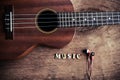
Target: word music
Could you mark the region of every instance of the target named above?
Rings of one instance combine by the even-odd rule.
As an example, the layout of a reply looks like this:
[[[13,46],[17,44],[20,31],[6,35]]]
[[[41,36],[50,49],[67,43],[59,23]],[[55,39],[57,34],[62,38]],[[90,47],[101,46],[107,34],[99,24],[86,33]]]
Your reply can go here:
[[[54,53],[54,58],[57,59],[80,59],[81,54],[75,54],[77,53],[69,54],[71,53],[66,54],[62,53],[56,53],[55,55]]]

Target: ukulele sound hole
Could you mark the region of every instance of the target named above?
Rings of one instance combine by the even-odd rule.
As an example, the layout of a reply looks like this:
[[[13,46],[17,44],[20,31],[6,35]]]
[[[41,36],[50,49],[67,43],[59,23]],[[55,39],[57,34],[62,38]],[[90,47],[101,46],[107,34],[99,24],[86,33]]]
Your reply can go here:
[[[48,33],[53,31],[57,28],[58,22],[57,14],[53,11],[51,10],[45,10],[41,12],[40,12],[37,17],[37,23],[38,29],[42,31],[43,32],[44,32]]]

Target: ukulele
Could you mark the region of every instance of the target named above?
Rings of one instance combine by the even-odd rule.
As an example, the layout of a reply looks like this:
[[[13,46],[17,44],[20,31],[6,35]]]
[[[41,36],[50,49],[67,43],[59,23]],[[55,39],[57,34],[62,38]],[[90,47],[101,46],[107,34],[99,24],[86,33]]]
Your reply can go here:
[[[120,14],[120,12],[74,12],[73,6],[70,0],[1,0],[0,3],[0,59],[2,60],[13,59],[17,59],[22,57],[28,54],[29,53],[38,45],[48,46],[54,48],[61,48],[68,44],[72,39],[74,35],[75,29],[75,27],[88,27],[93,26],[91,27],[106,25],[112,25],[119,24]]]

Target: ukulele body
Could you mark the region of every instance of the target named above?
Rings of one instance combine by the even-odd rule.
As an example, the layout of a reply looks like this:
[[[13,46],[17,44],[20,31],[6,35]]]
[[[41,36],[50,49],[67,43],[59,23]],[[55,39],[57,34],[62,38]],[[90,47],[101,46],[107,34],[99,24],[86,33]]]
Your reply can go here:
[[[73,11],[73,7],[70,1],[68,0],[1,0],[0,3],[0,60],[13,59],[17,59],[22,57],[29,53],[32,49],[36,47],[36,45],[40,44],[41,45],[49,46],[50,47],[59,48],[63,47],[69,43],[72,39],[74,34],[75,29],[73,28],[55,28],[57,29],[53,32],[49,33],[45,33],[37,29],[36,24],[14,24],[13,31],[13,38],[14,39],[10,40],[5,39],[5,35],[6,36],[3,28],[4,28],[3,22],[4,8],[7,5],[12,5],[14,8],[14,14],[36,14],[34,17],[35,19],[29,21],[33,22],[37,21],[35,20],[40,11],[46,9],[51,9],[57,12],[71,12]],[[23,22],[26,22],[26,20],[23,20]],[[17,21],[13,21],[16,23],[17,23]],[[24,15],[22,16],[24,19]],[[28,16],[28,18],[30,17],[32,16]],[[19,15],[18,18],[20,17]],[[18,22],[20,22],[19,20]],[[25,17],[26,19],[26,16]]]

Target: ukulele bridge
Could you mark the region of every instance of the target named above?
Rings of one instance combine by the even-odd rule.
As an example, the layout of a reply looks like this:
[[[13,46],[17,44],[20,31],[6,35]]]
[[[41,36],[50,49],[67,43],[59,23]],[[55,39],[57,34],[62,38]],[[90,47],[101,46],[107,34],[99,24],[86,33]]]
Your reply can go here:
[[[7,5],[9,6],[5,6],[4,20],[4,25],[5,39],[8,40],[13,40],[13,9],[12,5]]]

